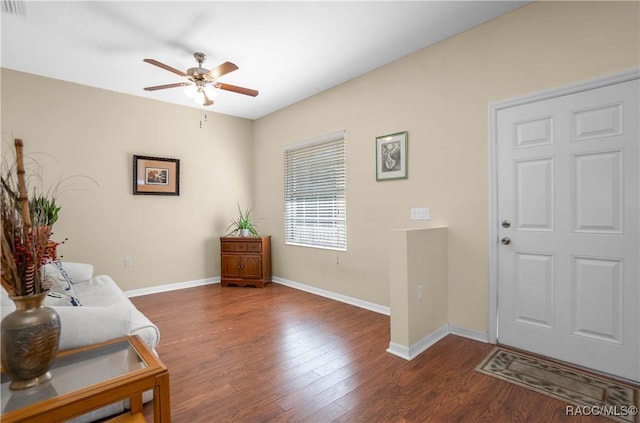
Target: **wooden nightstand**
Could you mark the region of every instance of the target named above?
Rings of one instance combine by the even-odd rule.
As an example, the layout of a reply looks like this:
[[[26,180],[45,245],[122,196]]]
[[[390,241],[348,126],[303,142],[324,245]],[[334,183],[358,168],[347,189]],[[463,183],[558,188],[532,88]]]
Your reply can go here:
[[[224,287],[230,284],[242,286],[247,285],[254,285],[257,287],[262,288],[271,282],[271,236],[266,236],[262,237],[221,237],[221,285]]]

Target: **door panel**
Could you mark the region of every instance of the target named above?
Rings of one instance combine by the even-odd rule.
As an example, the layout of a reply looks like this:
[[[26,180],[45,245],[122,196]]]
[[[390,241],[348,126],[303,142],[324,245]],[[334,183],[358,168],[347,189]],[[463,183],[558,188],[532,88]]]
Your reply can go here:
[[[623,264],[621,260],[581,257],[574,257],[573,264],[572,295],[573,300],[572,333],[576,335],[616,344],[622,344],[622,323],[624,306],[623,297]],[[592,312],[598,310],[597,314]]]
[[[515,161],[515,201],[518,230],[552,231],[554,218],[554,193],[553,158],[539,158],[531,160]]]
[[[498,339],[501,343],[640,382],[640,275],[639,202],[640,192],[638,168],[640,164],[638,102],[640,86],[636,80],[500,109],[497,114],[498,221],[512,221],[498,228],[499,244],[498,255]]]
[[[543,117],[528,121],[516,122],[514,126],[516,133],[515,137],[516,143],[516,147],[523,148],[551,144],[553,143],[553,116]]]
[[[573,216],[573,228],[574,232],[591,233],[611,233],[622,234],[624,199],[623,183],[624,179],[623,170],[623,151],[612,151],[610,152],[602,152],[578,154],[573,157],[573,200],[572,204]]]
[[[612,136],[621,135],[623,125],[622,104],[618,103],[613,105],[608,105],[572,112],[573,134],[576,141],[598,138],[604,138]]]
[[[516,253],[515,287],[515,317],[519,322],[542,327],[551,328],[553,325],[554,259],[553,255],[525,253]]]

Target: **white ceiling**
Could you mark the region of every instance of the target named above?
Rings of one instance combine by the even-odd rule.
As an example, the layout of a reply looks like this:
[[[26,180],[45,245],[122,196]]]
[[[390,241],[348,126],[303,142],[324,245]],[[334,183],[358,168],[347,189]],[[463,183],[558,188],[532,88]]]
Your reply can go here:
[[[197,65],[192,54],[197,51],[209,56],[203,67],[210,69],[226,61],[234,62],[239,69],[220,78],[222,82],[260,90],[256,98],[224,91],[207,110],[252,119],[256,119],[428,46],[528,3],[520,1],[373,1],[346,2],[308,1],[300,2],[248,1],[142,2],[51,1],[41,2],[3,0],[1,56],[2,67],[110,90],[198,108],[178,87],[149,93],[143,87],[184,81],[180,76],[144,62],[143,58],[152,58],[183,71]],[[5,10],[6,3],[14,6],[18,13],[10,13]]]

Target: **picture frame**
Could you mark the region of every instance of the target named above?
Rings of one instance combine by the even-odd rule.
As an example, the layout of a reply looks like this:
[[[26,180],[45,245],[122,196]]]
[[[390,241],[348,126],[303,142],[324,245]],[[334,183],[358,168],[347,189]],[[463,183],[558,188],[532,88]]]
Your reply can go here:
[[[408,149],[408,131],[400,132],[376,137],[376,180],[381,181],[403,179],[408,179],[407,159]]]
[[[133,195],[167,195],[178,196],[180,191],[180,159],[175,159],[145,156],[137,155],[133,155]]]

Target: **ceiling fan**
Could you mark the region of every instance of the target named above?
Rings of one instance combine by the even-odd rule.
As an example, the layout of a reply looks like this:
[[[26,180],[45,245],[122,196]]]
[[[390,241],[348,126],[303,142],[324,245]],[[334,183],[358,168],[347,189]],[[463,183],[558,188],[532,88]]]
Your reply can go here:
[[[236,65],[230,62],[226,62],[210,70],[202,67],[203,62],[207,59],[205,54],[197,52],[193,54],[198,64],[198,67],[191,68],[184,72],[153,59],[144,59],[143,61],[167,70],[187,79],[188,81],[143,88],[147,91],[152,91],[170,88],[185,87],[185,94],[190,97],[197,103],[207,106],[214,104],[213,101],[217,93],[215,89],[219,89],[256,97],[259,91],[251,89],[223,83],[217,81],[219,77],[238,69]]]

